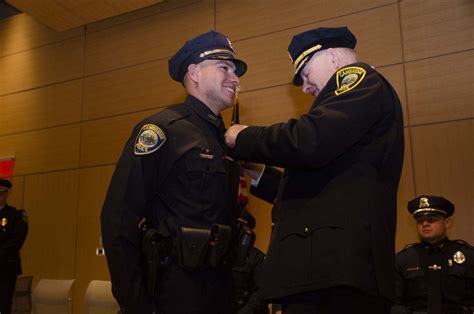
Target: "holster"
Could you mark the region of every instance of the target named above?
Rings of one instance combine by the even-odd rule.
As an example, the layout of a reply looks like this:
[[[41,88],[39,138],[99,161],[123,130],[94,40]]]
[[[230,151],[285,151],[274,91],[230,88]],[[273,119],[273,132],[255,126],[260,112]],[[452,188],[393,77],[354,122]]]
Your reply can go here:
[[[144,234],[142,240],[142,250],[144,263],[143,264],[143,269],[145,277],[147,291],[150,296],[154,296],[157,282],[159,278],[160,271],[165,261],[169,255],[169,238],[164,237],[157,229],[150,228],[143,230]]]
[[[215,224],[209,229],[191,228],[183,227],[179,228],[177,235],[177,248],[176,246],[178,261],[179,265],[184,268],[193,269],[204,266],[215,267],[219,267],[228,249],[231,238],[231,230],[229,226]]]
[[[250,250],[253,246],[256,238],[255,234],[247,225],[243,225],[240,231],[239,237],[239,241],[237,250],[233,266],[236,267],[241,267],[244,265]]]

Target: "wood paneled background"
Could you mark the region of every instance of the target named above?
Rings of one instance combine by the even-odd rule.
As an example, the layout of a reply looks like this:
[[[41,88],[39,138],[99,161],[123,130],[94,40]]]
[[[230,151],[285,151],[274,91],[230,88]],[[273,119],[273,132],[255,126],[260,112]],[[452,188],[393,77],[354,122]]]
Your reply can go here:
[[[406,210],[406,201],[420,194],[444,195],[456,205],[455,223],[450,233],[450,238],[462,238],[474,244],[474,192],[473,188],[474,136],[474,2],[470,0],[356,0],[240,0],[175,0],[61,33],[52,31],[24,14],[0,21],[0,156],[16,156],[14,186],[9,201],[14,206],[25,208],[29,214],[30,232],[22,252],[25,273],[39,278],[76,278],[73,301],[75,313],[82,313],[85,289],[91,279],[109,279],[104,256],[95,256],[95,250],[100,244],[100,210],[115,163],[134,124],[145,117],[185,98],[182,87],[168,77],[167,60],[188,39],[212,28],[225,33],[231,38],[238,55],[248,63],[250,69],[242,79],[241,118],[242,123],[263,125],[286,120],[306,112],[313,99],[291,84],[293,70],[285,50],[293,34],[321,26],[348,26],[358,38],[357,52],[362,60],[377,67],[394,85],[402,101],[405,119],[406,153],[398,200],[397,250],[417,239],[413,220]],[[266,251],[270,230],[270,205],[252,197],[249,205],[257,220],[257,246]],[[228,121],[230,112],[223,114]]]

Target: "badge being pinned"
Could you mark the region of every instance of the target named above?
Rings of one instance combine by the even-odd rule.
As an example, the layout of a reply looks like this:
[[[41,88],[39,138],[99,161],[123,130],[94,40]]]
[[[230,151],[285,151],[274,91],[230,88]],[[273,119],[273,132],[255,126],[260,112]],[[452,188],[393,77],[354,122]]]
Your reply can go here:
[[[360,67],[353,66],[349,67],[346,67],[337,71],[336,77],[337,83],[337,88],[335,92],[336,95],[340,95],[355,88],[364,78],[366,74],[366,70]]]
[[[145,124],[141,129],[136,139],[135,144],[134,151],[135,155],[144,155],[152,153],[159,149],[163,145],[166,140],[165,134],[157,125],[151,124]]]

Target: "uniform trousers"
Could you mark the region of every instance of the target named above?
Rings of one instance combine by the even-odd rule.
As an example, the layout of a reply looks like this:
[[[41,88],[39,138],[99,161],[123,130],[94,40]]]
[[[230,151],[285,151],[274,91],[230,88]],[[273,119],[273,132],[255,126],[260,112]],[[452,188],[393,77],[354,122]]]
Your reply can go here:
[[[360,290],[350,287],[341,286],[332,288],[319,290],[286,297],[281,300],[282,304],[282,312],[285,314],[345,314],[349,313],[354,314],[386,314],[390,313],[391,302],[385,298],[368,295]]]
[[[231,274],[230,270],[226,270],[209,268],[200,268],[196,270],[188,270],[181,268],[177,263],[172,263],[164,269],[159,282],[155,299],[156,309],[156,313],[161,314],[223,314],[232,313],[231,308]]]
[[[12,275],[10,276],[4,276],[0,277],[0,314],[10,314],[11,312],[12,301],[15,288],[16,280],[17,276],[16,275]]]

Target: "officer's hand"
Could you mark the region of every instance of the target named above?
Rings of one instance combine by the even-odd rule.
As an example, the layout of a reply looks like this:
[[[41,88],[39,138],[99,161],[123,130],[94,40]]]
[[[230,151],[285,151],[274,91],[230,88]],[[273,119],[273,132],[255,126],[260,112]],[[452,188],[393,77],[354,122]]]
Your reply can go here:
[[[248,127],[248,126],[245,125],[235,124],[229,128],[225,134],[225,141],[227,145],[228,146],[232,148],[235,147],[235,142],[238,135],[242,130]]]

